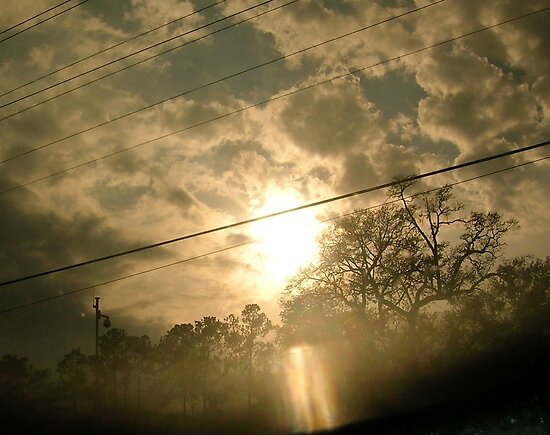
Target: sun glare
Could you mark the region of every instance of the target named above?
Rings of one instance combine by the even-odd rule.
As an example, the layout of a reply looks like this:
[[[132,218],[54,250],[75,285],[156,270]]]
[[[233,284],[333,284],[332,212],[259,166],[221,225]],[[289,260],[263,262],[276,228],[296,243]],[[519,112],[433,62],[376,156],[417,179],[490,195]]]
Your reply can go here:
[[[335,397],[335,393],[332,388],[329,374],[326,369],[319,354],[315,348],[302,346],[290,349],[285,366],[285,378],[287,382],[288,414],[294,432],[307,433],[315,431],[332,429],[336,424],[336,419],[338,414]]]
[[[313,210],[303,210],[301,211],[287,214],[258,222],[252,226],[253,237],[259,240],[258,253],[261,257],[263,268],[269,275],[270,279],[282,282],[302,268],[315,260],[317,253],[317,236],[321,228],[315,217]],[[256,211],[257,215],[265,215],[298,206],[302,203],[295,197],[288,195],[273,196],[260,208]]]

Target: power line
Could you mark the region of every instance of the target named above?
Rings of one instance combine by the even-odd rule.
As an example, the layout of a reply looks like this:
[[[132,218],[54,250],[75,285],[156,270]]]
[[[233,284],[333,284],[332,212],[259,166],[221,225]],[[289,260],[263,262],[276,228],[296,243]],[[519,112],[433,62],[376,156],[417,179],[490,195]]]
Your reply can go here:
[[[0,122],[8,119],[65,95],[111,76],[115,75],[121,72],[160,56],[175,50],[211,36],[262,16],[297,2],[298,0],[292,0],[288,2],[261,13],[234,23],[193,40],[188,41],[184,43],[134,63],[89,81],[70,89],[38,102],[1,118],[0,117]],[[212,24],[212,23],[205,25],[206,26]],[[219,20],[226,19],[227,17]]]
[[[60,97],[99,81],[146,62],[150,60],[173,51],[221,32],[257,18],[297,2],[298,0],[292,0],[288,2],[261,13],[259,13],[251,17],[236,22],[205,35],[181,44],[121,68],[67,90],[12,113],[11,114],[0,118],[0,122],[11,118]],[[201,27],[205,27],[232,17],[231,15],[212,22]],[[191,33],[196,31],[201,28],[197,28],[185,33]],[[234,15],[242,13],[242,11],[235,14]]]
[[[59,7],[71,1],[72,0],[65,0],[63,2],[49,8],[39,13],[20,22],[7,28],[7,29],[0,31],[0,34],[3,34],[12,30],[26,23]]]
[[[83,72],[79,73],[36,91],[15,99],[6,103],[0,104],[0,109],[11,105],[59,86],[116,63],[142,53],[151,49],[157,47],[166,43],[198,31],[212,25],[234,17],[243,13],[267,4],[274,0],[265,0],[260,3],[223,17],[180,34],[140,49],[118,58],[92,68]],[[5,118],[1,118],[0,121],[8,118],[45,103],[75,90],[81,88],[104,78],[113,75],[111,73],[81,85],[75,88],[33,105],[28,108],[13,114]],[[116,71],[114,73],[122,71],[138,64],[187,45],[189,43],[185,43],[165,51],[154,55],[139,62]],[[294,3],[299,0],[295,0],[287,4]]]
[[[220,0],[216,2],[187,14],[179,17],[163,24],[148,30],[100,50],[94,53],[78,59],[72,62],[41,76],[37,77],[30,81],[20,85],[19,86],[1,94],[0,93],[0,98],[8,95],[38,81],[53,75],[92,58],[139,38],[187,18],[225,2],[227,0]],[[67,0],[66,2],[72,0]]]
[[[438,2],[414,9],[369,25],[353,31],[308,47],[284,55],[271,60],[240,71],[169,97],[146,106],[97,124],[64,137],[26,151],[12,156],[0,161],[1,164],[31,153],[48,147],[68,139],[73,138],[82,134],[157,106],[195,92],[255,70],[283,60],[337,40],[363,31],[424,9],[447,0],[439,0]],[[295,2],[298,0],[293,0],[270,10],[223,28],[194,40],[185,43],[188,44],[209,36],[218,32],[258,17],[267,13]],[[32,106],[28,108],[1,119],[1,121],[36,106]],[[63,93],[52,97],[44,102],[54,99],[65,94]],[[92,81],[66,92],[67,93],[93,82]],[[124,68],[129,68],[136,64],[132,64]],[[139,62],[143,62],[149,59],[145,59]],[[101,80],[104,76],[96,80]],[[119,70],[111,73],[114,74]]]
[[[195,260],[234,249],[261,241],[260,239],[255,239],[222,248],[184,259],[125,275],[93,285],[62,293],[23,304],[2,310],[0,310],[0,314],[14,311],[63,297],[68,296],[98,287],[110,284],[141,275]],[[505,172],[532,164],[545,160],[550,159],[550,155],[518,164],[455,182],[446,184],[448,186],[454,186],[462,184],[500,173]],[[318,222],[320,224],[336,220],[365,211],[381,207],[384,205],[398,202],[402,199],[396,199],[386,202],[380,203]],[[430,193],[441,189],[441,185],[440,187],[430,189],[407,196],[405,199],[409,199],[417,195]]]
[[[140,252],[209,234],[246,225],[271,218],[307,209],[372,192],[394,186],[404,182],[410,182],[459,169],[502,158],[537,149],[546,146],[550,144],[550,139],[543,142],[519,148],[458,164],[434,170],[421,174],[406,177],[363,189],[347,193],[276,212],[205,230],[154,243],[108,255],[37,273],[5,281],[0,283],[0,287],[72,269]]]
[[[3,310],[0,310],[0,314],[2,314],[20,309],[52,300],[71,295],[96,288],[97,287],[103,286],[130,278],[166,268],[176,265],[192,261],[240,247],[246,245],[256,242],[258,240],[251,240],[239,244],[230,246],[205,253],[152,268],[119,277],[89,286],[63,293],[60,293],[55,295]]]
[[[452,187],[494,175],[516,169],[549,159],[550,159],[550,155],[542,157],[518,164],[475,176],[465,179],[450,183],[444,185]],[[359,213],[362,211],[380,207],[386,204],[389,204],[401,202],[401,198],[398,198],[391,200],[361,209],[350,212],[336,217],[330,218],[320,222],[321,223],[328,222]],[[429,189],[406,196],[405,199],[411,199],[418,195],[436,192],[436,191],[441,189],[443,186]]]
[[[263,67],[302,53],[321,46],[358,33],[388,22],[433,6],[447,0],[438,0],[435,2],[389,18],[373,24],[363,27],[347,33],[282,56],[227,76],[160,101],[151,105],[117,118],[115,120],[121,119],[141,111],[205,88]],[[298,1],[294,0],[271,10],[233,24],[196,39],[192,40],[129,65],[65,91],[24,108],[4,117],[0,118],[0,122],[41,105],[79,89],[116,74],[182,47],[245,22]],[[56,86],[65,82],[59,82],[59,83],[41,90],[0,106],[2,108]],[[67,81],[72,80],[70,77]]]
[[[112,152],[104,155],[27,182],[12,187],[4,190],[0,191],[0,195],[8,193],[48,179],[109,158],[140,147],[211,123],[233,116],[246,111],[293,95],[355,74],[370,69],[420,53],[482,32],[550,9],[549,7],[510,19],[485,27],[445,40],[386,59],[367,66],[356,69],[349,72],[333,76],[327,79],[300,87],[293,90],[267,99],[208,119],[142,142]],[[42,146],[44,148],[58,142],[67,139],[63,138]],[[19,155],[0,161],[0,164],[19,157]],[[27,154],[38,150],[34,149],[20,155]],[[77,132],[66,138],[75,136],[82,132]]]
[[[8,36],[3,39],[0,39],[0,43],[1,43],[10,39],[37,26],[41,24],[51,20],[56,17],[77,7],[89,1],[90,0],[82,0],[82,1],[72,6],[46,18],[34,24]]]

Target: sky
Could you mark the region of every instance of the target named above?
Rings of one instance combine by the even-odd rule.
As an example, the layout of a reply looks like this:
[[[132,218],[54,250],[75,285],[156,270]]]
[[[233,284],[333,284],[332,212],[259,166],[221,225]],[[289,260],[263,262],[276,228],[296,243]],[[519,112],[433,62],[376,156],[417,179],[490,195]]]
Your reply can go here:
[[[0,281],[5,281],[255,217],[391,181],[394,176],[425,172],[550,139],[549,12],[543,12],[410,55],[413,51],[550,6],[549,0],[495,1],[446,0],[393,20],[388,19],[429,4],[425,1],[306,0],[286,1],[210,0],[92,0],[6,40],[23,26],[0,34],[0,226]],[[50,366],[75,347],[91,354],[94,347],[94,296],[101,297],[103,313],[110,316],[112,325],[157,339],[176,323],[192,322],[208,314],[222,318],[240,312],[246,303],[258,303],[274,322],[278,322],[278,300],[286,279],[315,258],[315,239],[326,225],[322,221],[386,199],[383,190],[256,224],[237,227],[93,265],[0,287],[0,311],[87,287],[94,288],[0,314],[0,354],[16,353]],[[519,221],[520,228],[508,236],[505,256],[548,256],[550,217],[548,160],[457,186],[454,192],[469,210],[496,211]],[[421,186],[435,187],[542,157],[550,153],[546,148],[425,180]],[[58,3],[52,0],[8,0],[2,3],[0,32]],[[231,247],[225,251],[105,285],[106,281]],[[174,20],[178,21],[136,39],[130,38]],[[388,21],[342,38],[338,37],[383,21]],[[91,57],[53,74],[48,73],[87,57]]]

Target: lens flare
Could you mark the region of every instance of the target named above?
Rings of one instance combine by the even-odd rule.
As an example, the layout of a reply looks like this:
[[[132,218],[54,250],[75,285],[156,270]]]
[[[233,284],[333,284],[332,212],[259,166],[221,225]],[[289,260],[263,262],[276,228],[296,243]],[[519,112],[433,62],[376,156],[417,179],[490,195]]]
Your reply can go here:
[[[318,352],[314,347],[303,346],[290,349],[285,366],[285,376],[287,384],[288,410],[289,416],[292,423],[292,429],[296,432],[310,432],[330,429],[336,427],[336,409],[335,398],[330,375],[323,365],[322,361]]]

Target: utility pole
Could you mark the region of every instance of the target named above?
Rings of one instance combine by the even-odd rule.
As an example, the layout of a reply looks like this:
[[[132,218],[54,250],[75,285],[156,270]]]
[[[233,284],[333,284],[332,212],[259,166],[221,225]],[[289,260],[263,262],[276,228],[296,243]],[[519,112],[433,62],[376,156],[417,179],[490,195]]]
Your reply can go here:
[[[101,318],[105,319],[103,326],[108,329],[111,325],[110,321],[109,316],[103,315],[101,314],[100,303],[100,297],[95,297],[95,302],[92,307],[95,308],[95,352],[96,360],[99,356],[99,322]]]
[[[95,308],[95,373],[96,395],[96,403],[99,393],[99,372],[98,368],[99,364],[99,322],[101,318],[105,318],[103,326],[109,328],[111,325],[109,318],[109,316],[103,315],[101,314],[100,303],[100,297],[95,297],[95,302],[92,307]]]
[[[99,334],[99,319],[101,318],[100,301],[100,297],[95,297],[95,303],[93,304],[93,308],[95,308],[95,352],[96,362],[97,362],[99,355],[99,348],[98,344]],[[97,367],[96,369],[96,383],[97,381]]]

